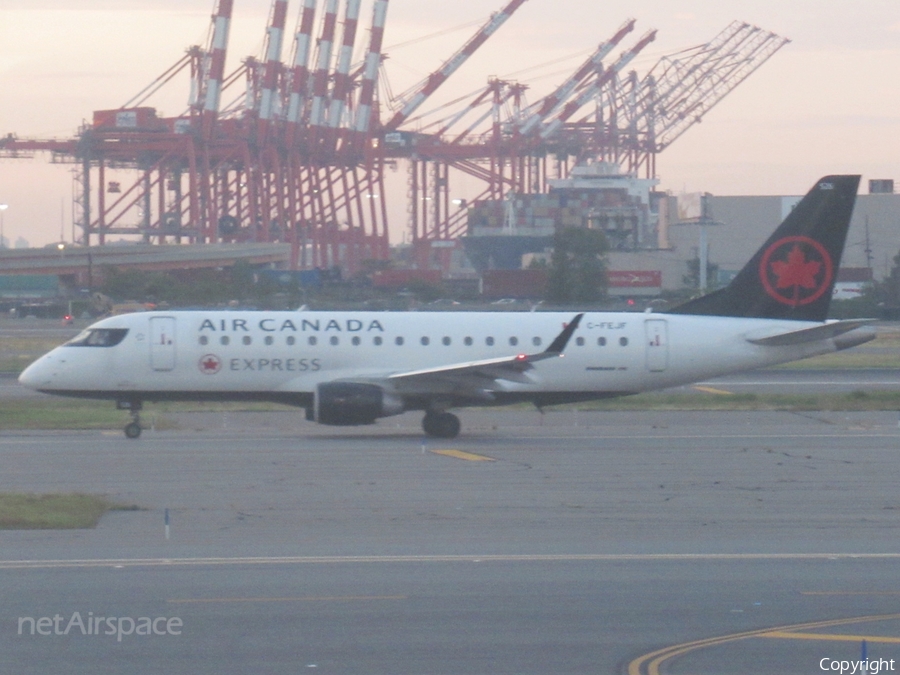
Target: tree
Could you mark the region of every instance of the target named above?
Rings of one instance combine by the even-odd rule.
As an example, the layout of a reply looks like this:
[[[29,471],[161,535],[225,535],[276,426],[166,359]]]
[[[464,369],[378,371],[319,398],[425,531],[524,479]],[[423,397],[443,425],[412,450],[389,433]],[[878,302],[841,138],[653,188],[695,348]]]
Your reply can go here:
[[[698,255],[686,262],[687,268],[687,274],[683,275],[682,279],[685,287],[693,289],[699,289],[700,285],[700,259]],[[717,279],[719,267],[717,264],[707,261],[707,288],[702,290],[709,291],[714,290],[718,285]]]
[[[556,231],[554,235],[554,247],[551,257],[547,290],[547,299],[552,302],[560,303],[573,302],[594,302],[603,298],[606,294],[607,284],[605,255],[609,248],[607,240],[603,232],[599,230],[579,228],[564,228]]]

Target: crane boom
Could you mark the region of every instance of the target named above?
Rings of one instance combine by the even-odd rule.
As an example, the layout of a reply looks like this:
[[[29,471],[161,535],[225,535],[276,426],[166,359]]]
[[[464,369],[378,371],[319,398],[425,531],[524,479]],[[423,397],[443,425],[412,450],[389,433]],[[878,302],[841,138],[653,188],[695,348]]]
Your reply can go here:
[[[603,60],[621,41],[627,34],[633,30],[636,20],[629,18],[610,39],[600,44],[594,54],[551,94],[545,98],[539,104],[539,108],[532,113],[519,127],[519,132],[523,134],[530,134],[543,121],[549,117],[572,93],[580,83],[598,68]]]
[[[430,75],[425,80],[404,103],[402,107],[391,119],[386,125],[387,130],[395,130],[401,125],[457,70],[499,29],[526,0],[512,0],[501,11],[494,14],[490,19],[469,41],[437,70]]]
[[[553,135],[565,121],[571,117],[579,109],[593,99],[603,86],[607,82],[630,63],[647,45],[655,39],[657,30],[651,30],[643,36],[637,44],[628,51],[622,54],[618,60],[589,86],[575,99],[566,104],[555,119],[541,131],[541,138],[546,139]]]

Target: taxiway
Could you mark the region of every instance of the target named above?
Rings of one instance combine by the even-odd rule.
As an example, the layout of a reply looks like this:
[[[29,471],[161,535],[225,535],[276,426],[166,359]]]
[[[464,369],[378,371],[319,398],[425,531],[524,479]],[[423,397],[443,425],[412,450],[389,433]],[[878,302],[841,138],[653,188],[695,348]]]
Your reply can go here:
[[[0,580],[5,592],[0,618],[0,670],[19,673],[71,672],[328,673],[815,673],[822,657],[858,658],[865,637],[869,656],[900,659],[900,588],[900,501],[898,497],[900,438],[896,413],[627,412],[554,412],[495,410],[464,412],[464,436],[449,443],[422,439],[416,415],[401,416],[371,428],[336,430],[313,426],[291,413],[215,413],[184,415],[175,431],[149,431],[137,442],[113,433],[0,433],[0,490],[101,493],[144,510],[109,513],[94,531],[0,532]],[[76,612],[107,617],[179,617],[184,627],[180,635],[129,636],[17,634],[21,617],[70,617]],[[164,516],[170,514],[170,539],[165,539]]]

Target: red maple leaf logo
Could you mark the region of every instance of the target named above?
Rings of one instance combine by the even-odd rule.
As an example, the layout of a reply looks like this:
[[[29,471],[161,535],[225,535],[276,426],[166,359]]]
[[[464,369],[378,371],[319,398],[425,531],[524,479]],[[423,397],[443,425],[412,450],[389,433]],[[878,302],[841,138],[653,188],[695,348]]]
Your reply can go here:
[[[221,368],[221,360],[216,356],[212,354],[202,356],[198,364],[200,371],[206,374],[216,374]]]
[[[785,261],[775,261],[771,263],[771,269],[778,278],[776,287],[780,289],[798,287],[805,289],[815,289],[818,285],[816,278],[822,268],[822,263],[818,261],[808,261],[805,254],[798,244],[794,244]]]
[[[780,239],[767,248],[763,254],[759,269],[760,279],[766,292],[778,302],[795,307],[812,303],[826,293],[833,278],[834,268],[829,252],[820,242],[805,236],[791,236]]]

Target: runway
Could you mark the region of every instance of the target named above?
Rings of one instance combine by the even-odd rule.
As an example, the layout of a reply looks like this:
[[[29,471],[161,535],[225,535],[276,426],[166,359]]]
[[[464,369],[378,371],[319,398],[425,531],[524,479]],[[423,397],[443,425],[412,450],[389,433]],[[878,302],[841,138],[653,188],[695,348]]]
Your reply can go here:
[[[451,442],[424,441],[414,414],[384,421],[376,427],[344,430],[313,426],[291,413],[183,415],[176,431],[149,431],[138,441],[101,433],[0,433],[1,490],[98,492],[145,510],[111,512],[90,532],[0,532],[0,576],[5,598],[0,615],[0,668],[3,672],[176,673],[729,673],[818,672],[820,658],[858,658],[865,637],[869,656],[900,659],[900,542],[897,456],[900,444],[896,413],[600,412],[464,411],[464,435]],[[181,634],[81,634],[76,621],[68,635],[19,633],[21,619],[59,616],[61,631],[77,612],[80,618],[179,618]],[[170,514],[170,539],[165,539],[165,509]]]
[[[699,387],[709,387],[733,393],[829,394],[859,391],[900,391],[900,371],[891,369],[802,370],[782,369],[769,369],[730,375],[679,388],[683,390],[695,390]]]

